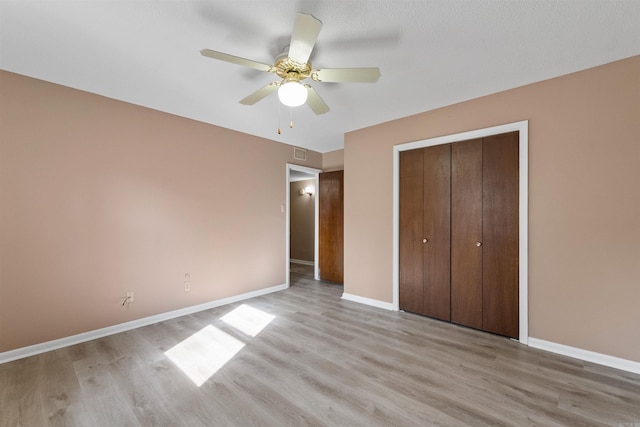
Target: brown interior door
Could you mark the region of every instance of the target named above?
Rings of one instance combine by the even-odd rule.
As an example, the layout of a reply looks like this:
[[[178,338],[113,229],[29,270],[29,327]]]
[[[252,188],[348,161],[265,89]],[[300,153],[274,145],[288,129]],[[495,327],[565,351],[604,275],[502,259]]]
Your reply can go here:
[[[424,148],[423,232],[423,242],[424,294],[423,298],[425,315],[448,321],[451,321],[450,298],[450,277],[451,270],[450,259],[450,236],[451,188],[450,184],[451,176],[451,143]]]
[[[344,180],[343,171],[319,173],[319,188],[318,192],[319,212],[319,275],[321,280],[343,283],[343,212],[344,198],[343,194]]]
[[[400,234],[399,239],[400,261],[400,309],[516,338],[519,332],[518,257],[519,209],[519,173],[518,132],[400,152]]]
[[[483,150],[482,138],[459,142],[452,144],[451,216],[451,321],[460,324],[479,329],[483,328],[483,275],[482,271],[483,255],[482,247],[483,233],[482,212],[483,170],[482,166]]]
[[[399,238],[400,298],[400,309],[444,320],[450,320],[450,198],[451,148],[450,144],[400,152],[400,234]]]
[[[399,232],[399,303],[400,309],[415,313],[423,313],[424,284],[423,273],[423,195],[424,173],[424,155],[421,149],[400,152],[400,166],[399,185],[400,189],[399,212],[400,227]]]
[[[518,132],[504,134],[483,138],[483,312],[483,329],[506,336],[517,338],[519,333],[519,252],[519,159]]]

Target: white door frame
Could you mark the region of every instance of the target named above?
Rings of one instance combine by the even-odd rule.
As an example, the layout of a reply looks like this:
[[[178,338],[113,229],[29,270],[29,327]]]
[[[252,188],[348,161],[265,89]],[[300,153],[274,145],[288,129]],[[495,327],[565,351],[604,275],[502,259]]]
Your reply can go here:
[[[514,131],[519,131],[519,343],[528,344],[528,120],[498,126],[417,141],[393,146],[393,304],[393,310],[399,310],[399,162],[400,152],[408,150],[484,137]]]
[[[286,288],[290,287],[290,200],[290,171],[294,170],[307,173],[314,175],[316,194],[314,206],[314,278],[319,281],[318,266],[318,261],[319,213],[319,175],[323,170],[287,163],[286,168],[286,231],[285,235],[286,261]]]

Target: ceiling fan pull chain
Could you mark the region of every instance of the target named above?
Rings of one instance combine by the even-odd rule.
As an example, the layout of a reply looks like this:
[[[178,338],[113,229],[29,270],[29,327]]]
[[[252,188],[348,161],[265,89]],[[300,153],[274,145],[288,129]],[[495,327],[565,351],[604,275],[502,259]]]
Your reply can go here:
[[[290,107],[290,128],[293,128],[293,118],[292,120],[293,112],[293,107]]]
[[[280,104],[279,99],[277,103],[278,105],[278,128],[277,132],[279,136],[281,134],[280,121],[281,117],[280,119],[281,114],[280,113],[281,107],[280,109]]]

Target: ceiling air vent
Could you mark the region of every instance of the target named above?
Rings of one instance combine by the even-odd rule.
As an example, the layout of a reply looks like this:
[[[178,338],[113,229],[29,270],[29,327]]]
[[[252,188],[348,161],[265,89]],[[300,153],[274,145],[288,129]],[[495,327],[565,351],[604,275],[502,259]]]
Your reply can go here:
[[[305,149],[294,147],[294,159],[299,160],[306,161],[306,155],[307,151]]]

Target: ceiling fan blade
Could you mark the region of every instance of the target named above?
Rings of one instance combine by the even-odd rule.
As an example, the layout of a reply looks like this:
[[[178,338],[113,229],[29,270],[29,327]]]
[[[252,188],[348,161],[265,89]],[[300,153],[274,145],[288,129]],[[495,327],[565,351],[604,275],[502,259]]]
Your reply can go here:
[[[321,82],[358,82],[373,83],[377,82],[381,74],[379,68],[375,67],[370,68],[354,68],[332,69],[323,69],[313,70],[311,77],[313,80]]]
[[[208,57],[252,68],[262,71],[269,71],[273,68],[269,65],[265,64],[255,61],[219,52],[208,49],[204,49],[200,51],[202,55]]]
[[[256,103],[264,98],[273,92],[277,90],[280,85],[280,82],[273,82],[259,89],[243,99],[238,102],[244,105],[252,105]]]
[[[307,89],[308,95],[306,102],[313,111],[318,115],[323,114],[329,111],[330,109],[324,101],[310,85],[306,84],[304,85]]]
[[[306,64],[309,58],[317,39],[322,26],[322,22],[309,14],[297,13],[291,37],[288,56],[292,61],[302,64]]]

